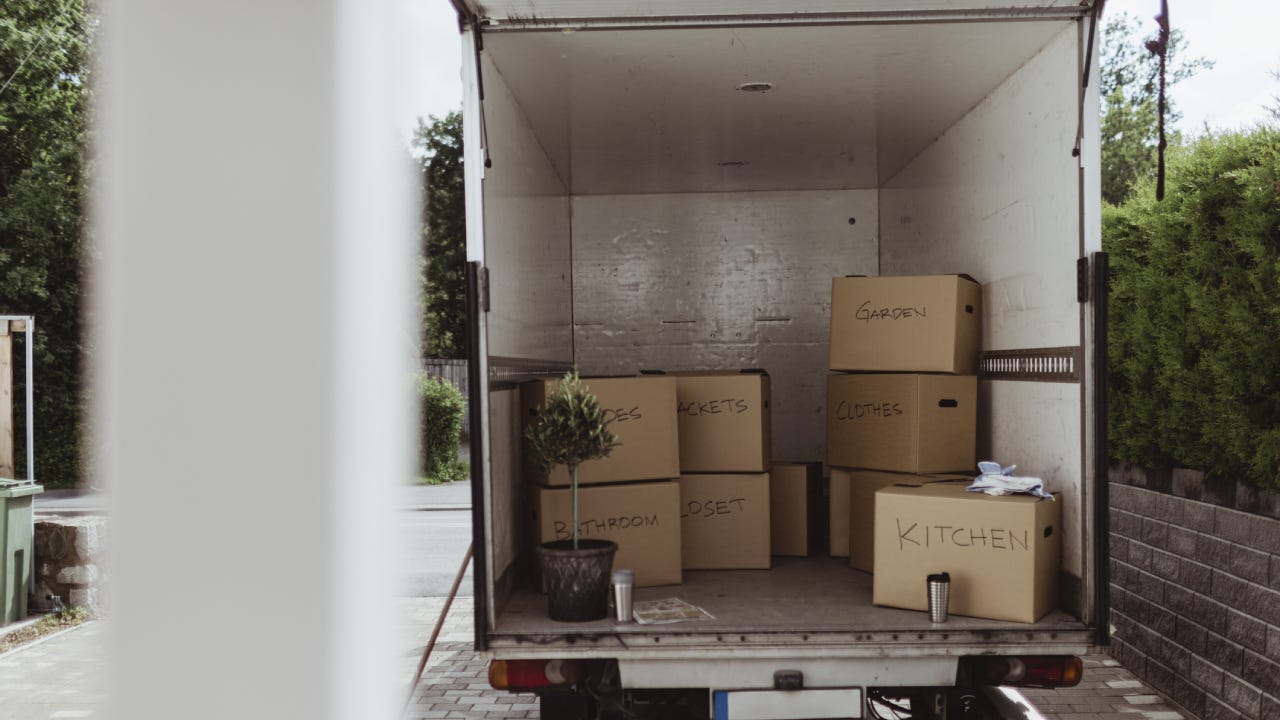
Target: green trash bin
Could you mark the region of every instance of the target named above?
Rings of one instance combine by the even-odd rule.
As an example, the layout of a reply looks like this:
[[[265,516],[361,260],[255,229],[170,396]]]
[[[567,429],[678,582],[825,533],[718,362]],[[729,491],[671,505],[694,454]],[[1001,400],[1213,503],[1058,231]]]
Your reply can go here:
[[[0,479],[0,625],[26,619],[31,579],[33,528],[33,496],[43,491],[43,487],[31,481],[21,481]]]

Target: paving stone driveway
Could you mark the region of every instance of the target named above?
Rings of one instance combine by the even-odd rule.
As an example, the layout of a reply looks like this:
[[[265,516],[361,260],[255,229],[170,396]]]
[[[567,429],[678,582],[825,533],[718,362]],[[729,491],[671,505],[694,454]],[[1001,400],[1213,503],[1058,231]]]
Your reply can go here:
[[[472,651],[470,635],[471,598],[460,598],[451,610],[443,637],[449,642],[438,643],[431,666],[417,685],[412,701],[405,714],[406,719],[430,718],[484,720],[498,720],[539,717],[536,696],[505,693],[490,689],[487,680],[487,664]],[[1107,655],[1093,655],[1085,658],[1086,669],[1083,682],[1075,688],[1060,690],[1021,690],[1023,694],[1047,720],[1179,720],[1188,717]],[[424,616],[438,613],[441,601],[422,600],[418,610]],[[418,644],[410,676],[425,644],[425,638]]]

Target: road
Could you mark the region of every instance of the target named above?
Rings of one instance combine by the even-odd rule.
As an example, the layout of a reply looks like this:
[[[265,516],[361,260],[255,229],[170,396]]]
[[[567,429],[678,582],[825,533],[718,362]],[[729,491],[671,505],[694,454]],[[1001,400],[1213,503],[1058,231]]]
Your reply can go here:
[[[401,510],[399,514],[399,526],[402,537],[402,565],[405,582],[403,595],[407,597],[442,597],[447,595],[471,539],[470,510]],[[473,596],[472,573],[470,567],[458,593],[462,597]]]

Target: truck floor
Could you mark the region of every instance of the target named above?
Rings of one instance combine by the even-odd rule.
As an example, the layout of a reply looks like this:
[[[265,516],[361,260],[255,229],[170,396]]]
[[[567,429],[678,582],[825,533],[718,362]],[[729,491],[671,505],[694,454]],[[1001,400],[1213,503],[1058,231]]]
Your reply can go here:
[[[953,616],[944,624],[931,624],[925,612],[872,606],[872,575],[849,568],[844,558],[815,558],[774,558],[773,570],[685,571],[683,585],[635,589],[635,601],[676,597],[707,610],[715,619],[663,625],[616,623],[611,619],[584,623],[567,623],[548,620],[545,596],[527,587],[514,594],[490,634],[490,649],[535,648],[568,639],[574,649],[621,647],[674,650],[680,647],[789,644],[837,648],[856,653],[859,647],[874,655],[877,646],[919,644],[921,651],[967,652],[980,645],[983,651],[1007,650],[1029,642],[1061,644],[1064,652],[1082,651],[1090,645],[1092,633],[1080,620],[1058,609],[1032,624]]]

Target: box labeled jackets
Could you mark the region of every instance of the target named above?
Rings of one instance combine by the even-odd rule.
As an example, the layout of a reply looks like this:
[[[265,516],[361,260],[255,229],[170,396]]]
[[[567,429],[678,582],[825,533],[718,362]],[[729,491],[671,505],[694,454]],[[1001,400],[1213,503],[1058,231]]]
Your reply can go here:
[[[770,494],[768,473],[754,474],[713,474],[683,475],[679,478],[682,522],[683,569],[767,569],[771,567],[770,552]]]
[[[635,571],[637,586],[652,586],[682,583],[681,551],[680,488],[674,480],[646,483],[584,487],[579,488],[579,537],[611,540],[619,545],[614,560],[614,569],[628,568]],[[560,488],[534,488],[535,525],[539,542],[570,539],[572,535],[572,490]]]
[[[824,519],[821,513],[821,463],[774,463],[770,472],[770,498],[771,554],[778,556],[807,556],[821,551],[823,536]]]
[[[771,465],[770,377],[762,371],[744,370],[737,371],[676,373],[680,463],[680,472],[766,472]]]
[[[972,480],[961,475],[916,475],[869,470],[848,470],[833,467],[831,473],[833,478],[839,475],[846,476],[841,480],[848,485],[849,504],[848,529],[849,544],[848,553],[851,568],[873,573],[874,559],[875,496],[880,489],[900,484],[923,484],[951,480]]]
[[[595,396],[610,421],[609,429],[618,439],[619,443],[608,457],[583,463],[579,469],[579,484],[590,484],[674,478],[679,475],[679,447],[676,413],[676,381],[673,377],[653,376],[584,378],[582,382]],[[522,417],[525,429],[535,418],[557,384],[558,379],[540,379],[521,385]],[[565,466],[556,466],[549,476],[543,476],[532,452],[525,446],[525,477],[535,483],[553,486],[569,486],[570,478]]]
[[[975,464],[977,385],[976,376],[901,374],[834,374],[828,376],[827,411],[827,464],[835,466],[922,474],[970,470]]]
[[[1057,606],[1061,537],[1061,502],[1020,495],[996,497],[965,491],[965,483],[938,483],[913,487],[893,486],[876,492],[875,552],[873,596],[874,604],[927,611],[926,579],[929,574],[947,572],[950,576],[950,614],[1034,623]]]
[[[829,369],[842,371],[935,372],[976,375],[981,336],[982,288],[978,283],[963,275],[864,277],[833,278],[829,354]]]

